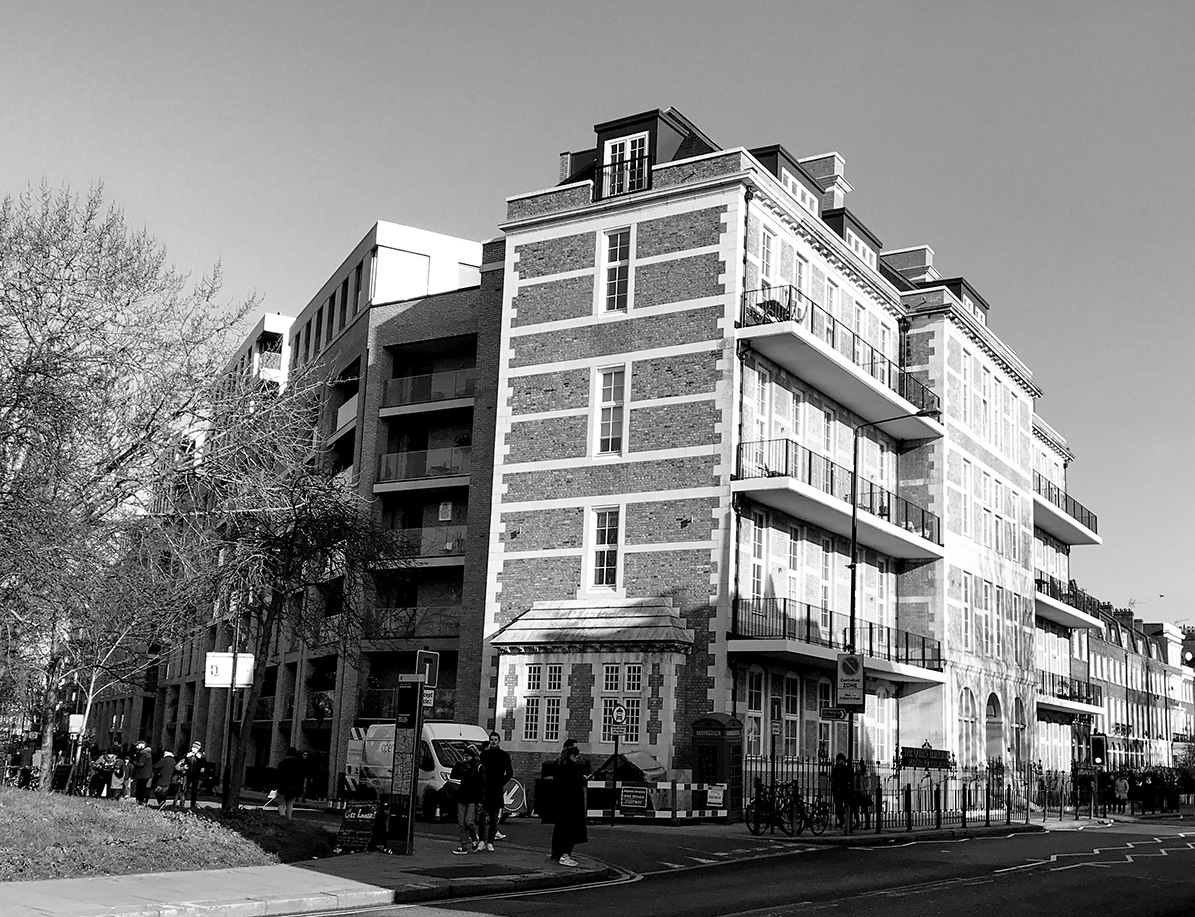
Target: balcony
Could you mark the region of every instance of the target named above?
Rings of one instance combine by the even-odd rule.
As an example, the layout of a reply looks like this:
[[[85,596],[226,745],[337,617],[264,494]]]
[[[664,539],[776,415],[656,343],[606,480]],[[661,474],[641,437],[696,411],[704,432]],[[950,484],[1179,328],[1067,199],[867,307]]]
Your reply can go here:
[[[1034,524],[1061,541],[1069,545],[1102,544],[1102,539],[1097,532],[1097,517],[1075,500],[1067,495],[1066,491],[1046,479],[1039,472],[1034,472]]]
[[[1092,628],[1102,633],[1105,627],[1099,616],[1100,601],[1074,586],[1063,583],[1039,570],[1035,574],[1035,611],[1038,616],[1069,628]]]
[[[407,483],[416,487],[431,487],[443,483],[438,479],[464,477],[466,481],[450,483],[467,483],[471,465],[471,445],[427,450],[393,453],[380,456],[377,481],[378,485]],[[385,487],[381,490],[406,489],[397,487]]]
[[[276,698],[272,696],[263,696],[259,698],[254,709],[253,719],[257,722],[270,722],[273,718],[274,706]]]
[[[840,652],[845,652],[848,646],[849,616],[788,599],[739,597],[734,600],[728,647],[731,652],[797,657],[833,663]],[[884,677],[899,681],[940,683],[944,681],[941,648],[938,640],[877,624],[856,618],[856,651],[867,658],[865,665],[872,672],[883,673]]]
[[[1039,672],[1037,706],[1064,712],[1103,713],[1103,703],[1102,688],[1089,682],[1049,672]]]
[[[650,158],[647,154],[635,157],[617,161],[597,168],[597,179],[594,186],[594,201],[651,189],[651,169]]]
[[[263,351],[260,355],[259,369],[267,371],[272,370],[278,370],[282,368],[282,356],[280,352],[272,351]]]
[[[422,410],[470,406],[475,392],[476,371],[473,367],[459,370],[437,372],[391,379],[387,384],[384,402],[382,406],[383,412],[390,415]],[[386,409],[394,409],[408,408],[412,411]]]
[[[345,430],[350,426],[355,423],[358,411],[359,395],[354,394],[338,408],[334,423],[333,436]]]
[[[314,721],[316,726],[330,726],[335,713],[336,705],[336,692],[334,688],[325,690],[309,691],[306,700],[305,714],[304,718],[305,722]]]
[[[459,638],[461,605],[438,606],[381,607],[374,609],[364,622],[364,635],[366,639],[409,639],[435,637]]]
[[[845,538],[851,535],[851,471],[789,440],[772,440],[740,444],[738,451],[738,473],[731,490],[796,518],[808,521]],[[944,556],[940,535],[940,520],[936,515],[869,481],[860,480],[856,500],[858,508],[858,542],[891,557],[909,559],[938,559]]]
[[[357,720],[374,720],[389,721],[394,719],[396,715],[396,706],[397,688],[372,688],[359,691],[357,716]]]
[[[940,409],[939,397],[794,287],[782,285],[745,293],[738,337],[752,348],[870,422],[893,416]],[[929,417],[908,417],[884,425],[885,432],[902,441],[941,437],[944,431],[939,421]]]
[[[394,533],[410,556],[427,561],[446,560],[450,565],[462,563],[465,550],[467,530],[467,525],[448,525],[436,527],[394,529]]]

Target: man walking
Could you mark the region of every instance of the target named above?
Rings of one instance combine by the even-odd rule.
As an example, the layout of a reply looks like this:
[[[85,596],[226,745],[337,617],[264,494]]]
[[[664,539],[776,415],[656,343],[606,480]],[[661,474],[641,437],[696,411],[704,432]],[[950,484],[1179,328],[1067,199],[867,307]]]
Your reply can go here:
[[[466,744],[464,758],[452,766],[451,777],[459,781],[459,787],[457,791],[457,804],[460,838],[460,845],[451,852],[460,856],[483,848],[477,834],[477,810],[484,793],[484,780],[477,750],[472,744]]]
[[[835,807],[836,818],[838,827],[844,828],[846,824],[847,810],[850,800],[853,782],[851,768],[847,763],[845,754],[838,753],[830,775],[831,792]]]
[[[484,778],[484,789],[479,820],[479,841],[484,843],[486,850],[492,852],[494,848],[493,843],[497,837],[499,820],[503,804],[505,783],[514,775],[510,755],[500,747],[501,738],[498,732],[492,731],[489,737],[489,745],[479,754]]]
[[[197,798],[201,782],[203,778],[206,766],[206,758],[202,750],[202,744],[196,740],[191,746],[183,761],[186,777],[186,794],[189,798],[190,808],[195,809],[197,805]]]

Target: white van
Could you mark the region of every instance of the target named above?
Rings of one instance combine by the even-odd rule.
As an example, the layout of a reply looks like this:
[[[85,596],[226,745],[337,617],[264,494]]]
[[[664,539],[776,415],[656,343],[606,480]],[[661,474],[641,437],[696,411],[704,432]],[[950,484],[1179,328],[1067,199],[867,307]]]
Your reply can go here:
[[[450,776],[451,769],[465,754],[465,745],[472,745],[479,750],[488,743],[488,732],[476,725],[432,721],[423,723],[420,745],[416,800],[424,819],[434,819],[437,808],[450,809],[455,807],[455,792],[460,784]],[[361,738],[354,736],[349,742],[345,773],[349,787],[371,788],[381,797],[389,795],[392,777],[394,728],[393,723],[370,725]]]

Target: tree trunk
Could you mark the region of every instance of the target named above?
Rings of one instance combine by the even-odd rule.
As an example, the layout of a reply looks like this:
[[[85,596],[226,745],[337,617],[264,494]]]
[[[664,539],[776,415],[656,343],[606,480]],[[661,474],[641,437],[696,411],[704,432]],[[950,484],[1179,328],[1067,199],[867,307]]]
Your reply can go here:
[[[241,794],[243,790],[245,766],[256,706],[261,696],[268,656],[278,612],[276,593],[270,605],[262,609],[262,616],[256,620],[257,627],[253,644],[254,659],[253,680],[246,697],[232,755],[231,772],[228,776],[229,786],[229,800],[227,812],[235,812],[239,807]]]

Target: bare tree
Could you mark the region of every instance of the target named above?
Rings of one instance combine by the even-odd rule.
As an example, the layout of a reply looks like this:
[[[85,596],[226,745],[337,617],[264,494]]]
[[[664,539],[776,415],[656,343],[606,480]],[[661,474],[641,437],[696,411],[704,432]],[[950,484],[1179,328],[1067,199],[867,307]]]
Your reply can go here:
[[[113,539],[130,519],[142,513],[179,435],[203,405],[253,303],[230,307],[218,301],[219,269],[194,284],[167,265],[164,249],[144,231],[130,232],[119,209],[105,207],[99,188],[83,198],[44,186],[0,203],[0,599],[8,626],[21,649],[20,669],[37,673],[45,688],[42,715],[43,767],[49,771],[57,688],[78,659],[73,648],[95,619],[97,584],[103,583],[113,562]]]

